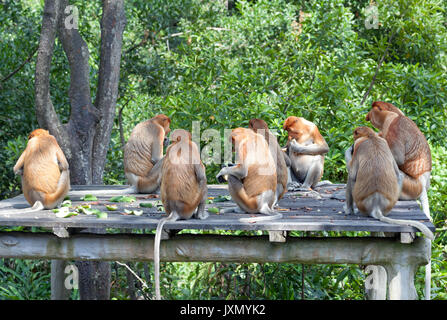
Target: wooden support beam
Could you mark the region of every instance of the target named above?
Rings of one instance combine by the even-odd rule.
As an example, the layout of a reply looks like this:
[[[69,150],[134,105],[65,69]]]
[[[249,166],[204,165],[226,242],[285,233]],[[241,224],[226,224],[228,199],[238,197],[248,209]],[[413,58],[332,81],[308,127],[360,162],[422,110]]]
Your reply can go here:
[[[201,261],[206,262],[253,262],[260,263],[267,262],[315,264],[345,264],[380,265],[385,267],[388,275],[388,290],[390,299],[416,299],[417,295],[414,286],[414,274],[418,266],[427,264],[431,254],[430,239],[418,238],[410,244],[403,244],[398,240],[390,238],[342,238],[299,238],[291,237],[280,245],[269,242],[269,237],[261,236],[186,235],[185,234],[161,242],[160,258],[162,261],[179,262]],[[128,234],[75,234],[68,238],[60,238],[52,234],[40,233],[0,232],[0,257],[28,259],[45,259],[99,261],[153,261],[154,235]]]
[[[345,238],[341,237],[333,238],[301,238],[289,237],[287,242],[280,246],[270,243],[269,238],[265,236],[231,236],[209,235],[191,235],[183,234],[161,242],[161,250],[160,257],[162,261],[206,261],[213,262],[217,261],[228,262],[283,262],[313,264],[348,263],[367,265],[374,264],[383,265],[396,262],[420,265],[426,264],[429,260],[430,248],[429,240],[422,238],[418,238],[411,244],[402,244],[394,239],[384,238]],[[66,238],[60,238],[51,234],[38,233],[0,232],[0,257],[30,259],[94,260],[117,261],[153,261],[153,235],[130,234],[126,235],[118,234],[76,234]]]

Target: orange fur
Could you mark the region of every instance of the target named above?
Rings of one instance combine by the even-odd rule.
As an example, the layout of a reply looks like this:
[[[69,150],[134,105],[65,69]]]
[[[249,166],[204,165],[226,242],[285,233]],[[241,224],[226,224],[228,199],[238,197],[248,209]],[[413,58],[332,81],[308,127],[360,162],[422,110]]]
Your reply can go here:
[[[287,190],[287,178],[288,180],[287,172],[287,168],[285,159],[285,155],[279,145],[276,138],[270,131],[265,121],[261,119],[251,119],[249,122],[249,128],[258,133],[262,133],[268,144],[275,162],[276,167],[277,179],[277,185],[282,185],[282,190],[278,197],[277,202],[281,199]]]
[[[364,214],[369,215],[364,205],[364,200],[374,194],[378,193],[388,200],[388,205],[382,210],[385,216],[394,206],[398,199],[399,193],[398,178],[393,165],[394,160],[392,155],[385,140],[379,137],[371,128],[365,127],[360,127],[354,130],[354,140],[355,138],[354,150],[350,167],[354,167],[354,162],[357,162],[357,175],[353,191],[353,198],[359,210]]]
[[[230,168],[234,171],[241,171],[246,170],[246,175],[241,179],[229,177],[229,191],[234,201],[246,212],[254,213],[258,213],[264,203],[259,202],[258,196],[269,190],[272,192],[272,197],[268,204],[270,208],[273,206],[277,184],[277,178],[275,164],[267,143],[264,137],[249,129],[241,128],[237,128],[232,130],[230,137],[235,148],[237,159],[237,166]]]
[[[381,102],[374,102],[372,108],[368,114],[366,119],[372,123],[375,127],[381,130],[380,135],[387,141],[400,169],[405,175],[403,183],[402,194],[407,198],[417,199],[422,192],[423,186],[419,178],[425,173],[431,171],[432,165],[431,152],[427,141],[422,133],[414,122],[403,114],[400,110],[390,104],[385,104]]]
[[[189,219],[192,215],[199,204],[207,193],[206,183],[205,168],[200,159],[200,154],[197,146],[191,139],[191,134],[185,130],[177,129],[171,134],[171,144],[167,149],[162,168],[161,197],[163,203],[167,214],[176,211],[182,219]],[[201,180],[197,179],[195,165],[199,165],[202,171]]]
[[[30,205],[34,205],[38,200],[42,203],[45,209],[51,209],[59,205],[67,194],[70,188],[69,169],[68,163],[54,136],[50,135],[48,131],[43,129],[35,129],[29,136],[29,140],[26,148],[18,160],[13,170],[18,174],[22,174],[22,190],[26,199]]]
[[[159,185],[159,177],[161,173],[157,169],[157,172],[151,172],[156,163],[163,157],[163,141],[165,137],[170,131],[170,119],[165,115],[160,114],[149,120],[139,123],[133,130],[124,148],[124,171],[129,184],[136,187],[138,192],[145,193],[149,193],[155,191]]]

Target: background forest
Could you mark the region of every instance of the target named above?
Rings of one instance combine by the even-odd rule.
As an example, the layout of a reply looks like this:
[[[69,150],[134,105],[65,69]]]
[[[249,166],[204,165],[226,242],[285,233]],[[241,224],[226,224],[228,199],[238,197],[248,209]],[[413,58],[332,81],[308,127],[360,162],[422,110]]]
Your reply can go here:
[[[367,124],[364,119],[372,101],[383,100],[395,104],[418,125],[430,144],[433,160],[432,182],[429,194],[433,221],[438,230],[432,249],[432,299],[447,299],[447,238],[446,234],[447,166],[446,124],[447,92],[447,0],[381,0],[374,4],[378,9],[378,28],[371,28],[368,8],[370,1],[350,0],[294,1],[278,0],[238,1],[208,0],[127,0],[126,5],[127,24],[124,33],[117,112],[104,175],[106,184],[125,184],[122,157],[123,144],[136,124],[159,113],[165,113],[172,118],[171,128],[191,129],[191,121],[200,121],[201,130],[212,128],[218,130],[246,126],[250,118],[257,117],[266,120],[271,129],[277,129],[282,146],[287,135],[281,129],[285,118],[292,115],[301,116],[317,124],[330,147],[325,164],[324,180],[346,182],[344,151],[351,142],[353,127]],[[306,266],[287,264],[162,263],[164,289],[161,293],[168,299],[364,299],[362,267],[353,265],[318,265]],[[34,84],[35,62],[42,20],[43,0],[0,0],[0,201],[20,193],[19,179],[13,175],[12,168],[25,146],[28,133],[38,127],[34,106]],[[0,259],[0,299],[48,299],[50,295],[50,261]],[[101,1],[71,1],[79,10],[79,30],[90,50],[91,92],[96,93],[100,40]],[[136,296],[151,297],[151,267],[140,263],[128,264],[148,284],[147,288],[130,276],[122,266],[113,263],[111,298],[128,299]],[[51,92],[54,105],[63,122],[69,117],[68,89],[70,82],[68,62],[60,42],[56,40],[51,72]],[[214,183],[219,165],[207,164],[208,183]],[[423,296],[424,271],[422,267],[417,274],[417,291]],[[3,231],[21,229],[0,227]],[[75,289],[71,298],[78,297]]]

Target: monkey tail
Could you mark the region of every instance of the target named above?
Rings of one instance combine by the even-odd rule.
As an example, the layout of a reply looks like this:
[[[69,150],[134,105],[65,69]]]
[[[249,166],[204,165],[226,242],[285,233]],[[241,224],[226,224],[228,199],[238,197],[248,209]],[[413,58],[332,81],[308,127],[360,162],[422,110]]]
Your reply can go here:
[[[280,213],[276,212],[272,212],[264,216],[259,217],[241,218],[240,217],[239,221],[244,222],[252,223],[257,222],[261,222],[274,220],[281,219],[283,215]]]
[[[417,221],[407,220],[394,219],[383,216],[382,211],[377,207],[375,207],[372,212],[371,215],[375,218],[380,220],[380,221],[398,225],[402,225],[411,226],[416,228],[425,235],[428,239],[433,240],[434,236],[432,232],[423,224]]]
[[[266,214],[265,216],[257,217],[244,218],[240,218],[239,221],[244,222],[252,223],[257,222],[269,221],[274,220],[281,219],[283,215],[282,214],[277,212],[272,209],[266,204],[264,204],[264,206],[258,211],[261,213]]]
[[[161,233],[163,229],[164,224],[169,221],[174,221],[178,220],[179,216],[178,216],[177,212],[173,211],[168,217],[161,219],[158,225],[157,225],[154,243],[154,268],[155,288],[155,292],[156,300],[161,300],[160,285],[160,277],[159,273],[160,267],[160,251]]]

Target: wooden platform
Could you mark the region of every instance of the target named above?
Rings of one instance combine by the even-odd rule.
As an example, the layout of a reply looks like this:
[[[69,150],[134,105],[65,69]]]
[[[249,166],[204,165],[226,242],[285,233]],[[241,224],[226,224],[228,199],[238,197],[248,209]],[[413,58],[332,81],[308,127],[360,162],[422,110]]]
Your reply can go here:
[[[246,214],[222,214],[210,213],[209,219],[203,220],[190,219],[166,224],[165,229],[231,230],[308,231],[357,231],[380,232],[416,232],[416,228],[383,223],[375,219],[359,215],[351,216],[346,215],[343,210],[345,186],[338,184],[321,186],[315,190],[319,193],[299,192],[288,192],[279,204],[284,218],[279,220],[253,223],[239,222],[238,218],[250,216]],[[109,228],[132,229],[155,229],[160,218],[165,216],[164,212],[157,211],[157,208],[141,208],[140,203],[161,200],[157,198],[148,199],[145,195],[133,195],[138,199],[132,203],[118,203],[118,211],[107,211],[104,204],[112,204],[109,200],[112,196],[106,194],[98,197],[97,203],[93,202],[92,207],[108,213],[108,217],[104,219],[98,218],[94,215],[81,214],[67,218],[58,218],[51,210],[47,210],[35,213],[11,213],[11,209],[16,210],[30,207],[23,195],[0,202],[0,226],[20,226],[52,228]],[[399,201],[389,216],[393,218],[418,220],[435,232],[435,227],[425,216],[416,201]],[[98,190],[117,190],[126,188],[126,186],[73,186],[69,194],[73,207],[91,201],[80,201],[81,197],[87,194],[97,195]],[[228,195],[227,185],[210,185],[208,196],[213,197]],[[236,205],[231,201],[226,201],[207,204],[207,208],[215,207],[222,208]],[[124,215],[124,209],[136,209],[145,212],[140,216]]]

